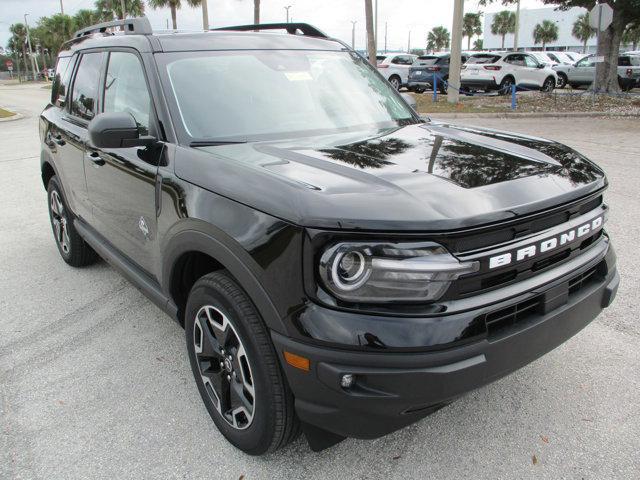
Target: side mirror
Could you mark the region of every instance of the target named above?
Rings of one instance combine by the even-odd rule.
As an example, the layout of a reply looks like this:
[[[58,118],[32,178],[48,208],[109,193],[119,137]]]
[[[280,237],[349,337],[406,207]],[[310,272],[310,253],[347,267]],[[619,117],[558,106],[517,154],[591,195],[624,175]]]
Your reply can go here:
[[[417,108],[417,102],[415,98],[411,95],[407,93],[401,93],[402,98],[406,101],[409,106],[415,111]]]
[[[155,142],[155,138],[150,136],[140,136],[137,124],[133,116],[127,112],[106,112],[97,115],[92,119],[88,126],[89,139],[94,146],[98,148],[123,148],[149,145]]]
[[[537,66],[538,69],[542,69],[546,67],[548,65],[545,63],[539,63]]]

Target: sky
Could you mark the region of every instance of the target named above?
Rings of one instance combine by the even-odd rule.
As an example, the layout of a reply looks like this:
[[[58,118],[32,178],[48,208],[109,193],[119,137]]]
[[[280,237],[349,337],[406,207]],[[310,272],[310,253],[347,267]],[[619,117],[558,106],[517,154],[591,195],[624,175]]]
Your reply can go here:
[[[451,29],[454,0],[378,0],[378,46],[381,51],[384,47],[384,29],[387,22],[387,46],[389,50],[406,49],[411,31],[411,48],[424,48],[428,31],[439,24]],[[365,49],[364,0],[261,0],[261,22],[284,22],[286,18],[285,6],[291,5],[290,14],[294,21],[310,23],[332,36],[351,44],[352,21],[356,21],[355,44],[356,49]],[[35,24],[38,18],[60,12],[60,0],[0,0],[0,46],[5,47],[10,36],[8,30],[11,23],[22,22],[24,13],[29,13],[28,20],[30,25]],[[253,18],[253,0],[208,0],[210,27],[252,23]],[[202,18],[200,8],[190,8],[185,5],[177,14],[178,29],[202,29]],[[147,6],[146,13],[155,29],[165,29],[170,16],[169,9],[153,10]],[[63,0],[65,13],[71,15],[83,8],[93,8],[94,0]],[[522,8],[539,8],[544,6],[540,0],[522,0]],[[465,11],[478,11],[477,0],[465,0]],[[488,12],[504,9],[499,2],[483,9]]]

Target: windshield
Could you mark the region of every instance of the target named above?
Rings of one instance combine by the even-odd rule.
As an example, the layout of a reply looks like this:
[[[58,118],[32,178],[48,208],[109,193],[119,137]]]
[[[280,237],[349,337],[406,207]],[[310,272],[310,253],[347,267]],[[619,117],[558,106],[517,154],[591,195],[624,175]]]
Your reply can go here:
[[[219,139],[245,141],[291,137],[306,133],[310,135],[362,128],[383,128],[416,122],[414,114],[393,89],[357,54],[333,51],[263,50],[259,51],[224,51],[167,53],[159,55],[166,71],[166,82],[174,97],[185,130],[193,142]]]

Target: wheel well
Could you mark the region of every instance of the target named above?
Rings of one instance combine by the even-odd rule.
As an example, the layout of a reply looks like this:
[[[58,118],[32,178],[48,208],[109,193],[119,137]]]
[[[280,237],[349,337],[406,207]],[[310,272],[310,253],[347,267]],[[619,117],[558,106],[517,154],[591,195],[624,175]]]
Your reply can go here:
[[[41,168],[41,173],[42,179],[45,189],[48,187],[48,184],[50,180],[55,174],[55,172],[53,168],[50,163],[46,162],[44,162]]]
[[[397,74],[393,74],[389,77],[389,80],[390,82],[392,78],[396,78],[400,80],[401,80],[401,77]]]
[[[184,314],[190,290],[198,279],[205,275],[215,271],[224,269],[224,266],[214,258],[208,255],[198,251],[193,251],[182,254],[176,261],[173,268],[170,281],[170,294],[175,303],[178,308],[178,318],[181,324],[184,325]]]
[[[505,79],[510,78],[513,83],[515,83],[515,79],[513,75],[509,74],[504,76],[501,82],[501,83],[504,82]]]
[[[568,78],[566,73],[562,72],[557,72],[557,74],[560,78],[560,76],[566,78],[564,79]]]

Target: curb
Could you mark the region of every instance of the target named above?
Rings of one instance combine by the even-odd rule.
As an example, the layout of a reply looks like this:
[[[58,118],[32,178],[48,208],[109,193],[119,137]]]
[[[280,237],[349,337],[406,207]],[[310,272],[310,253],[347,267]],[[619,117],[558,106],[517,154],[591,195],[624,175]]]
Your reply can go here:
[[[630,113],[591,112],[502,112],[496,113],[445,113],[441,114],[437,113],[420,113],[434,119],[453,119],[476,118],[566,118],[579,118],[602,117],[623,117],[640,118],[640,114]]]

